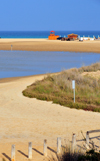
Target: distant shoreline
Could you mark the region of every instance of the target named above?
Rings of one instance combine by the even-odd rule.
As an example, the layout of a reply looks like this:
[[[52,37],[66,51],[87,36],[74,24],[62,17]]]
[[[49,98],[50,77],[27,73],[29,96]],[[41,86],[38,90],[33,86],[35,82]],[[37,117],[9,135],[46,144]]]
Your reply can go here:
[[[36,74],[38,75],[34,75],[24,76],[14,77],[0,78],[0,83],[6,83],[18,80],[24,78],[28,78],[40,76],[44,76],[48,74]],[[54,74],[56,73],[51,73]]]
[[[60,73],[61,72],[57,72],[55,73],[41,74],[31,75],[25,76],[11,77],[4,78],[0,78],[0,84],[3,83],[13,82],[14,81],[25,78],[31,78],[39,76],[41,77],[44,76],[42,77],[49,75],[55,75]]]
[[[56,40],[40,39],[42,38],[36,39],[38,38],[34,39],[30,38],[29,40],[28,38],[22,39],[21,38],[15,39],[11,39],[7,38],[9,39],[2,38],[4,39],[0,39],[0,50],[11,50],[11,45],[13,46],[12,49],[12,50],[29,51],[61,51],[78,52],[87,52],[96,53],[100,53],[100,41],[98,40],[91,41],[87,41],[79,42],[78,40],[76,41],[64,41]]]

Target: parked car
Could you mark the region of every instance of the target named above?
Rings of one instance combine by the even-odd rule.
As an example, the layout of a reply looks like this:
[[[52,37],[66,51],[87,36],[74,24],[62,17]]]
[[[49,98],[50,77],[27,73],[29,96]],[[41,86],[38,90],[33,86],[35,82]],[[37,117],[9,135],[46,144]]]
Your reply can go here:
[[[65,41],[74,41],[74,39],[72,38],[64,37],[60,40]]]
[[[60,40],[64,37],[58,37],[57,40]]]

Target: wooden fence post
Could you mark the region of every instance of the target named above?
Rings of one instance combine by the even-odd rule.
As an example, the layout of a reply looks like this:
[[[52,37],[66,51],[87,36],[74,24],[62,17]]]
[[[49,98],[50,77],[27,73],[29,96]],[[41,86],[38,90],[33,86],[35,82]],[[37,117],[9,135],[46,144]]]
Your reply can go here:
[[[28,151],[28,158],[31,159],[32,159],[32,142],[29,142]]]
[[[76,145],[76,134],[73,134],[72,137],[72,153],[74,153]]]
[[[86,148],[89,148],[89,132],[87,130],[86,135]]]
[[[44,156],[47,156],[47,140],[45,138],[44,143],[44,148],[43,152]]]
[[[15,145],[12,145],[11,152],[11,161],[15,161]]]
[[[61,151],[61,137],[58,137],[57,140],[57,153],[58,155]]]

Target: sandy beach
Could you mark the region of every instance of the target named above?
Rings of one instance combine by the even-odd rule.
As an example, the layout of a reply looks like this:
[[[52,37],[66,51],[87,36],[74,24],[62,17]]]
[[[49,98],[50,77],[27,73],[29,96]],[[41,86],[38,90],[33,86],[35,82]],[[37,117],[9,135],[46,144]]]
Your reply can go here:
[[[43,156],[43,143],[44,139],[47,139],[48,145],[48,155],[50,156],[54,154],[52,150],[56,151],[57,143],[57,137],[62,137],[62,144],[69,143],[72,139],[72,134],[75,133],[77,137],[77,140],[82,140],[81,130],[85,136],[87,130],[94,130],[100,128],[100,113],[86,111],[80,110],[72,109],[55,104],[51,102],[41,101],[34,98],[32,99],[22,96],[22,92],[27,86],[31,84],[37,80],[43,79],[45,75],[36,75],[34,76],[24,77],[10,78],[0,79],[0,138],[0,158],[4,158],[7,160],[11,160],[11,145],[15,143],[16,149],[16,161],[21,161],[28,160],[28,142],[32,142],[33,148],[33,160],[38,161],[48,160]],[[93,52],[100,53],[100,41],[86,41],[82,42],[76,41],[72,42],[64,41],[50,41],[46,39],[0,39],[0,50],[11,50],[11,45],[13,45],[13,50],[17,50],[40,51],[64,51],[87,52]],[[96,137],[98,134],[90,135]],[[97,145],[99,140],[95,139]],[[76,143],[80,145],[80,142]]]
[[[85,41],[81,42],[77,41],[64,41],[56,40],[40,39],[0,39],[0,50],[11,50],[11,45],[13,45],[13,50],[19,50],[36,51],[65,51],[82,52],[91,52],[100,53],[100,42],[99,40],[91,41]]]
[[[15,78],[9,78],[1,79],[0,82],[0,138],[0,157],[5,159],[8,160],[11,158],[11,145],[15,143],[16,149],[16,160],[19,161],[28,160],[27,156],[28,154],[28,142],[32,142],[33,146],[33,160],[38,161],[42,161],[47,159],[43,156],[43,140],[47,138],[48,144],[48,152],[49,156],[53,155],[54,153],[50,150],[56,150],[56,147],[57,137],[61,137],[62,139],[62,143],[66,143],[64,142],[70,143],[67,141],[72,139],[72,134],[75,133],[77,137],[77,140],[82,140],[81,130],[82,131],[84,135],[84,137],[87,130],[91,130],[100,129],[100,113],[86,111],[80,110],[72,109],[55,104],[51,102],[49,102],[38,100],[34,98],[33,99],[25,97],[22,95],[22,91],[29,85],[36,81],[36,80],[40,80],[44,78],[45,75],[37,75],[35,76]],[[94,136],[100,135],[96,133],[95,132]],[[98,145],[99,140],[95,140]],[[79,144],[80,142],[76,143]]]
[[[26,0],[22,1],[18,0],[17,1],[11,0],[3,0],[0,4],[0,161],[65,161],[66,157],[59,159],[58,150],[60,144],[60,155],[64,154],[65,151],[69,152],[67,160],[80,160],[85,159],[84,154],[90,155],[90,157],[85,156],[87,160],[97,158],[100,151],[100,90],[100,39],[100,0],[92,0],[91,3],[87,3],[87,0],[82,1],[76,0],[71,1],[69,0],[56,0],[52,1],[44,0],[32,0],[30,1]],[[94,155],[87,153],[86,149],[90,150],[94,150]],[[44,155],[45,148],[48,155]],[[29,152],[33,156],[29,158]],[[47,144],[44,149],[44,143],[48,143]],[[75,151],[75,156],[71,154]],[[89,137],[85,135],[89,133]],[[83,153],[83,157],[79,156]],[[25,89],[29,87],[26,91]],[[78,152],[79,158],[77,155]]]

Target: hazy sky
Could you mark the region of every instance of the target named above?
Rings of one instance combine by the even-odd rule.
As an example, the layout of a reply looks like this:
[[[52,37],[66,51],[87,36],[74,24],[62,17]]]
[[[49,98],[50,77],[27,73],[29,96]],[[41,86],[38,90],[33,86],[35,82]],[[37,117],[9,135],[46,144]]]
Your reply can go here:
[[[100,32],[100,0],[0,0],[0,31],[46,31],[53,30],[57,31],[57,30],[61,31],[72,30],[99,30]]]

